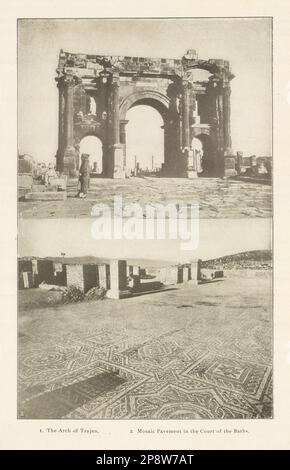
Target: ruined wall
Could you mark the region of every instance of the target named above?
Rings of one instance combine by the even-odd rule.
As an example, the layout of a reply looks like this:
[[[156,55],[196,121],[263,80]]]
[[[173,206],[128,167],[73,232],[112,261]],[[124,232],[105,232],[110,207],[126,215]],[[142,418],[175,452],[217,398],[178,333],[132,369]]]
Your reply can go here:
[[[106,289],[106,290],[110,288],[109,270],[109,266],[105,264],[101,265],[89,264],[81,265],[83,264],[66,264],[67,276],[66,274],[67,282],[67,286],[73,285],[77,287],[86,293],[89,290],[93,287],[102,287]]]
[[[83,269],[83,265],[78,265],[74,264],[76,265],[68,265],[66,266],[67,272],[67,285],[70,286],[74,286],[84,291],[84,280]]]

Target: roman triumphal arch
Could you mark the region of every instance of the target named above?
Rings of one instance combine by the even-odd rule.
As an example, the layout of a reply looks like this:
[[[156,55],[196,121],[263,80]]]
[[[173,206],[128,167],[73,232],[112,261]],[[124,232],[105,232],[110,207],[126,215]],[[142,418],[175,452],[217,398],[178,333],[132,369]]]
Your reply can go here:
[[[170,59],[146,57],[108,56],[66,53],[60,50],[56,79],[59,92],[59,119],[57,161],[57,170],[73,177],[78,174],[80,143],[85,136],[96,136],[101,140],[103,151],[102,176],[114,178],[125,178],[126,171],[126,116],[129,109],[140,104],[152,106],[161,114],[164,124],[164,162],[161,175],[172,177],[184,177],[193,178],[199,175],[215,176],[230,175],[235,173],[231,147],[230,124],[230,82],[233,77],[228,61],[217,59],[200,60],[194,50],[190,50],[180,59]],[[203,157],[198,161],[197,150],[192,144],[196,137],[206,146],[200,154],[205,155],[205,168],[203,168]],[[199,79],[199,70],[208,72],[208,79]]]

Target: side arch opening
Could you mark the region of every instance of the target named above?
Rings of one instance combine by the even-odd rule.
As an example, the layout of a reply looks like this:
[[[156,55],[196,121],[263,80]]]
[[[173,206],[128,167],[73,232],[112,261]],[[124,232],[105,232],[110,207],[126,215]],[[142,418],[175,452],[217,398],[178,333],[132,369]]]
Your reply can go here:
[[[87,135],[81,139],[79,146],[80,148],[79,150],[80,154],[85,153],[89,155],[89,159],[91,171],[91,176],[100,176],[103,172],[103,144],[100,138],[94,135]]]
[[[198,176],[202,177],[213,176],[216,170],[216,159],[214,147],[212,140],[210,136],[206,134],[200,134],[193,137],[191,144],[192,149],[195,153],[197,164],[197,168]]]

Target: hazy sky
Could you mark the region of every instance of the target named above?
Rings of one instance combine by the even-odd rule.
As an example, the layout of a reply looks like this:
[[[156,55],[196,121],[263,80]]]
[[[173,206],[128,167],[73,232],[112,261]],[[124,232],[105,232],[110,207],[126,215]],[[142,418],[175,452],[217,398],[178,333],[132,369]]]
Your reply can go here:
[[[142,169],[152,168],[152,156],[154,156],[153,162],[154,166],[160,168],[164,160],[164,132],[161,128],[163,125],[163,120],[159,112],[149,106],[139,105],[129,110],[125,118],[129,121],[126,127],[126,163],[128,168],[135,168],[135,155]],[[102,173],[102,145],[101,140],[93,136],[88,136],[81,140],[80,153],[88,153],[90,156],[90,162],[97,162],[98,173]]]
[[[18,109],[19,113],[18,142],[19,152],[30,154],[39,160],[46,161],[53,159],[57,149],[58,94],[55,79],[59,52],[61,48],[67,51],[79,53],[167,57],[180,59],[187,49],[196,49],[199,58],[221,58],[229,60],[236,78],[232,81],[232,137],[234,150],[244,150],[244,154],[271,155],[271,25],[269,19],[219,19],[111,20],[88,20],[20,20],[19,25],[18,44],[19,48],[18,57],[19,63],[18,78],[19,94]],[[150,141],[147,151],[151,159],[152,148],[157,156],[162,147],[160,125],[157,118],[154,125],[154,114],[148,114],[138,106],[134,111],[135,116],[128,125],[134,128],[133,136],[138,130],[143,137],[144,149],[150,132]],[[129,153],[135,154],[133,137],[129,146]],[[150,124],[156,126],[150,131]]]
[[[197,257],[204,259],[208,259],[250,250],[263,249],[270,249],[271,243],[271,219],[255,218],[231,219],[200,219],[199,228],[195,228],[195,233],[199,240],[197,249],[190,251],[181,250],[180,240],[132,240],[120,239],[117,244],[115,240],[94,240],[91,235],[93,218],[84,218],[72,219],[68,218],[58,219],[34,219],[31,225],[31,220],[23,218],[19,222],[19,232],[21,236],[19,240],[19,256],[59,256],[63,252],[68,256],[92,256],[110,258],[121,258],[125,259],[136,258],[159,260],[187,262]]]

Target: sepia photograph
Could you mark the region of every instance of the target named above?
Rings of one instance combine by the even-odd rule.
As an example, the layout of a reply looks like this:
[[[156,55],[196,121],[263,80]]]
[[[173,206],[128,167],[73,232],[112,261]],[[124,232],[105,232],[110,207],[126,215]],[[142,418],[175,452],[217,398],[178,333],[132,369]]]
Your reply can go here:
[[[272,119],[272,69],[271,18],[236,18],[166,19],[114,19],[18,20],[18,183],[19,211],[20,217],[73,217],[88,216],[95,203],[113,204],[114,195],[121,195],[125,204],[137,202],[141,205],[181,201],[192,204],[193,199],[198,205],[201,218],[228,217],[271,217]]]
[[[17,419],[22,420],[62,419],[67,420],[241,420],[272,419],[274,415],[273,388],[272,180],[272,19],[268,17],[18,19],[18,280],[18,386]]]

